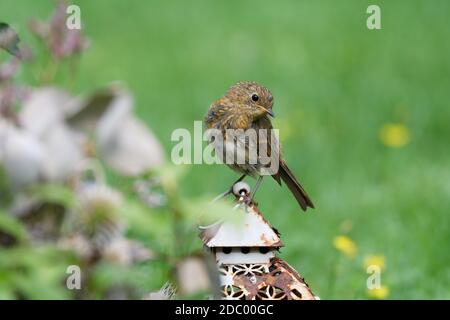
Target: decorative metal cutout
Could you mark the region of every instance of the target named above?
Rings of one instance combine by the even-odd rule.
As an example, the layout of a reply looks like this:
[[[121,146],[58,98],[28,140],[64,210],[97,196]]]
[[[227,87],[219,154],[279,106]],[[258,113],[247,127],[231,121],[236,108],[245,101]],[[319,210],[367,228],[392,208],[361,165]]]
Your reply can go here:
[[[285,292],[280,288],[274,286],[268,285],[269,286],[264,286],[258,290],[258,292],[256,295],[255,299],[258,300],[287,300],[287,296]]]
[[[278,258],[273,258],[269,264],[253,264],[223,265],[219,266],[222,284],[222,294],[224,299],[241,300],[314,300],[315,298],[310,289],[302,277],[285,262]]]
[[[231,285],[226,285],[222,287],[222,293],[224,298],[228,300],[245,300],[246,293],[245,290],[239,287]]]
[[[262,275],[269,272],[268,267],[266,264],[239,264],[237,265],[223,265],[219,268],[219,272],[223,275],[229,276],[233,277],[243,275],[249,275],[253,276],[258,275]]]

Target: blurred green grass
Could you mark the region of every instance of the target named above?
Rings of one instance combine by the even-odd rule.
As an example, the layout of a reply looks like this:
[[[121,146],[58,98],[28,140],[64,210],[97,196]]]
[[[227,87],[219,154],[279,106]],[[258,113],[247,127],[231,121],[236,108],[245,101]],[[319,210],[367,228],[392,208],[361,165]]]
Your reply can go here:
[[[407,299],[450,299],[450,209],[449,97],[450,79],[450,1],[378,1],[382,14],[382,31],[369,31],[366,27],[366,9],[373,1],[240,1],[152,2],[150,1],[73,1],[81,6],[82,21],[92,44],[82,59],[75,91],[84,92],[116,80],[125,82],[135,95],[138,113],[159,137],[169,156],[172,145],[170,134],[174,128],[193,128],[193,120],[202,120],[210,103],[221,95],[230,85],[239,80],[255,80],[269,87],[275,96],[275,111],[287,161],[312,196],[318,209],[303,215],[287,189],[266,179],[257,196],[262,211],[271,223],[281,231],[286,246],[281,255],[304,276],[316,294],[325,299],[366,298],[366,274],[363,262],[365,255],[380,254],[386,257],[386,268],[382,275],[382,283],[391,289],[388,298]],[[215,194],[223,191],[236,177],[229,169],[219,166],[193,165],[181,188],[186,195]],[[31,16],[48,17],[54,1],[8,1],[0,2],[1,19],[12,24],[26,42],[26,23]],[[411,141],[405,147],[394,149],[383,146],[378,137],[379,128],[390,122],[403,122],[411,131]],[[356,259],[348,259],[333,248],[333,239],[344,232],[359,246]]]

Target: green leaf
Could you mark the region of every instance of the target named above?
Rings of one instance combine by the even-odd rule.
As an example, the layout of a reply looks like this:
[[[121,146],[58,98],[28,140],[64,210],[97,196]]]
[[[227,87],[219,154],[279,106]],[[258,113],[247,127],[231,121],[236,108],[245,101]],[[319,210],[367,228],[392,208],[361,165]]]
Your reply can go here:
[[[22,240],[26,238],[26,231],[22,224],[15,218],[6,213],[7,212],[0,211],[0,230],[9,234],[13,236],[19,240]]]
[[[15,297],[12,288],[9,288],[5,286],[4,285],[0,280],[0,300],[14,300]]]
[[[0,283],[0,287],[5,288],[10,288],[0,293],[6,297],[19,294],[28,299],[66,299],[71,297],[72,293],[64,286],[64,280],[67,276],[66,272],[67,266],[74,263],[66,252],[59,250],[52,246],[41,246],[35,247],[20,246],[5,250],[0,250]]]
[[[156,212],[146,207],[138,201],[130,200],[126,200],[122,208],[122,215],[126,218],[129,231],[133,234],[145,239],[153,239],[153,243],[157,245],[158,249],[152,246],[153,249],[160,250],[165,250],[168,248],[172,247],[173,240],[171,226],[171,217],[169,213],[161,211]]]
[[[136,295],[138,295],[132,298],[142,298],[147,293],[160,287],[167,279],[170,275],[170,266],[160,263],[147,262],[143,264],[128,266],[117,265],[108,263],[98,263],[93,270],[91,281],[92,289],[99,290],[104,292],[111,288],[119,286],[127,286],[133,288]]]
[[[178,181],[182,179],[182,177],[186,175],[189,169],[189,166],[183,166],[165,165],[160,167],[156,170],[154,172],[159,178],[166,194],[170,197],[175,196],[177,191]]]
[[[202,199],[187,200],[183,200],[181,203],[182,211],[186,219],[187,219],[193,223],[196,223],[200,225],[205,225],[217,222],[225,219],[233,223],[237,223],[243,215],[232,214],[235,209],[235,204],[232,204],[225,199],[217,200],[219,201],[212,202],[210,198],[200,198]]]
[[[77,204],[77,200],[76,196],[72,190],[62,185],[52,184],[46,184],[42,185],[34,186],[31,190],[31,195],[35,197],[39,201],[60,204],[67,208],[72,208]]]

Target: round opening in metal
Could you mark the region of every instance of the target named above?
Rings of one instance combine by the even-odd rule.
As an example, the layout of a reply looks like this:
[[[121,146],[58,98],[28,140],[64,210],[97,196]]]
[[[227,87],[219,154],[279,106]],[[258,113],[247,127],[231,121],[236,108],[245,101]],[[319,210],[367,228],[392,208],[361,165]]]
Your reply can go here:
[[[223,247],[222,250],[224,254],[230,254],[232,252],[232,248],[228,247]]]

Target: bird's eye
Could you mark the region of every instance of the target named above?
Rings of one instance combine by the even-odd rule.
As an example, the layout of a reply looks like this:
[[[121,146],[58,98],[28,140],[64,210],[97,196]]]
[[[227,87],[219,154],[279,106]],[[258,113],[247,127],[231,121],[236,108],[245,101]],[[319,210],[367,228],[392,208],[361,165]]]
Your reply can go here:
[[[251,97],[252,100],[256,102],[257,101],[259,100],[259,96],[257,94],[253,94]]]

